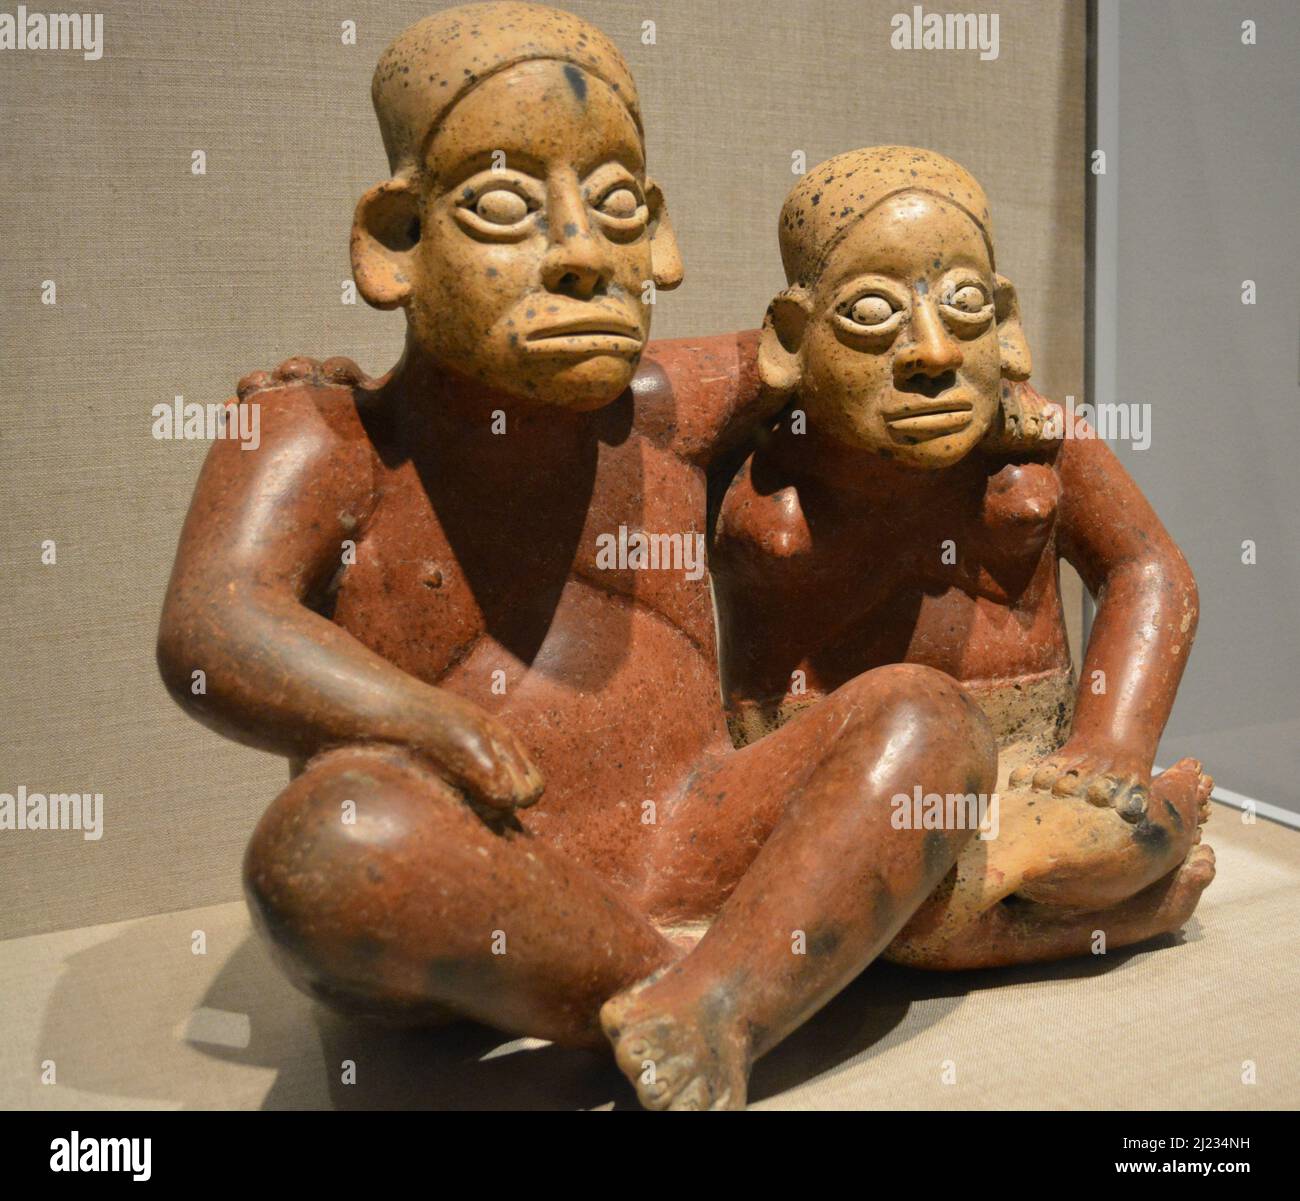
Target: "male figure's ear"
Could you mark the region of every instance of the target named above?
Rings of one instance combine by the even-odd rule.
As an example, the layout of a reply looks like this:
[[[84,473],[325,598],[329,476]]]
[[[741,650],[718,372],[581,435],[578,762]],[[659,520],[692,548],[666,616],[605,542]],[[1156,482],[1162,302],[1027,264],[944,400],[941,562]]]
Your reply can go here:
[[[1002,377],[1015,381],[1023,381],[1029,379],[1031,372],[1031,355],[1021,322],[1019,302],[1016,289],[1009,279],[999,274],[995,278],[994,301],[999,341]]]
[[[653,179],[647,178],[645,190],[649,216],[650,241],[653,282],[658,290],[673,290],[683,281],[684,269],[677,240],[667,210],[662,190]]]
[[[803,287],[794,285],[776,296],[769,305],[764,319],[758,353],[758,369],[761,381],[772,392],[785,396],[798,388],[801,375],[799,352],[812,308],[811,301]]]
[[[386,310],[405,305],[411,294],[415,268],[414,251],[421,235],[418,190],[412,181],[396,178],[377,185],[366,192],[357,203],[351,235],[350,249],[353,275],[362,296],[371,306]]]

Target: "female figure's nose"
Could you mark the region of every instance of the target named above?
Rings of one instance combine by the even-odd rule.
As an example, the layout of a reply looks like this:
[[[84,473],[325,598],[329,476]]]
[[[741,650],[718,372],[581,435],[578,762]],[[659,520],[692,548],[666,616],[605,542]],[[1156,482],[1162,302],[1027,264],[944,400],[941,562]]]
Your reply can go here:
[[[917,296],[914,300],[910,321],[912,339],[897,351],[894,358],[894,372],[896,380],[900,382],[918,374],[932,378],[957,369],[964,362],[960,345],[947,329],[934,304],[927,296]]]

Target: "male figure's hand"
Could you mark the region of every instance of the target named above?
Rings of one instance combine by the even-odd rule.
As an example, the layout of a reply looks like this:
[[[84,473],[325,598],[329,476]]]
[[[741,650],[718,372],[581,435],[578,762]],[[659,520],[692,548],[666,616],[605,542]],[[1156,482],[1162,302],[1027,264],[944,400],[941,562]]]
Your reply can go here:
[[[427,726],[429,733],[417,739],[412,748],[433,762],[451,784],[465,792],[468,798],[491,809],[503,811],[530,806],[540,798],[544,789],[544,779],[520,741],[506,725],[474,705],[439,690],[437,708]]]

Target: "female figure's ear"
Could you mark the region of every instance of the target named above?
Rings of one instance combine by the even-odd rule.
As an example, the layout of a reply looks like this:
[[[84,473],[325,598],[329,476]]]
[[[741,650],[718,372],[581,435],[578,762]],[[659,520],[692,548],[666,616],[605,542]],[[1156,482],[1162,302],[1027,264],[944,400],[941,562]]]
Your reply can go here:
[[[668,214],[662,189],[653,179],[647,178],[645,189],[650,221],[650,241],[653,282],[658,290],[673,290],[683,281],[684,269],[677,240]]]
[[[350,249],[353,275],[361,295],[371,306],[386,310],[405,305],[411,295],[415,266],[414,250],[420,239],[419,199],[416,185],[409,180],[394,178],[377,185],[365,193],[357,203],[351,235]]]
[[[994,302],[1001,358],[1001,373],[1003,378],[1015,381],[1026,381],[1031,373],[1031,355],[1021,322],[1018,298],[1015,287],[1010,280],[1000,274],[995,276]]]
[[[812,307],[805,289],[795,284],[776,296],[769,305],[764,319],[758,354],[758,369],[761,381],[768,390],[779,395],[788,395],[798,388],[801,375],[799,352]]]

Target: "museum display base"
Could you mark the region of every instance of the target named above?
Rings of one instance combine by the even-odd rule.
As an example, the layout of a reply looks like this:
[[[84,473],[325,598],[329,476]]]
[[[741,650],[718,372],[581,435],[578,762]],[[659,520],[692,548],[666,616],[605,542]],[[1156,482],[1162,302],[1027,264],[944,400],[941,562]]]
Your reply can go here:
[[[1300,1093],[1300,1065],[1295,1054],[1294,998],[1300,991],[1294,881],[1300,869],[1300,833],[1266,821],[1244,826],[1238,811],[1217,803],[1206,833],[1218,856],[1218,875],[1183,934],[1096,959],[1030,968],[934,975],[878,963],[754,1069],[751,1104],[770,1109],[1289,1108]],[[295,991],[272,966],[238,902],[0,942],[0,1105],[9,1108],[430,1108],[434,1109],[637,1108],[634,1096],[608,1056],[513,1040],[467,1023],[421,1033],[378,1029],[338,1020]],[[355,1062],[355,1083],[342,1083],[346,1060]],[[193,954],[196,930],[204,932],[206,954]],[[1245,1062],[1253,1062],[1256,1084],[1242,1083]],[[55,1083],[40,1081],[53,1060]]]

